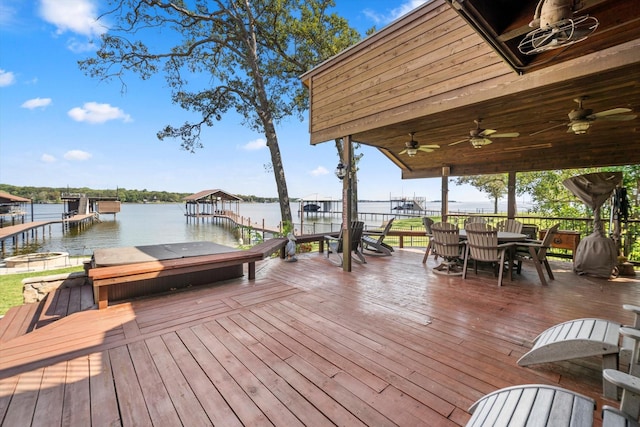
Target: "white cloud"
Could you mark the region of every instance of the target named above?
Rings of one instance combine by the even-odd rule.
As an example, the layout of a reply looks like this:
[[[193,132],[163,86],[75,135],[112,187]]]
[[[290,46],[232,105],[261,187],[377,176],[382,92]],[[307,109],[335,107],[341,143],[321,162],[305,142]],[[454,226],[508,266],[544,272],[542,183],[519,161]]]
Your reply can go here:
[[[81,122],[86,122],[94,124],[99,123],[104,123],[110,120],[116,120],[120,119],[125,122],[132,122],[130,115],[126,114],[119,108],[113,107],[109,104],[101,104],[94,102],[87,102],[81,107],[76,107],[68,111],[68,115],[74,120]]]
[[[40,0],[40,15],[46,21],[56,26],[57,34],[62,34],[68,31],[88,37],[93,37],[101,35],[107,31],[105,25],[97,20],[97,2],[94,0]]]
[[[266,142],[263,138],[259,138],[257,139],[249,142],[243,146],[241,147],[245,150],[250,151],[258,150],[262,149],[266,147]]]
[[[14,23],[17,13],[16,9],[8,4],[0,4],[0,26],[5,28]]]
[[[89,153],[81,150],[70,150],[64,154],[64,158],[67,160],[74,161],[83,161],[87,160],[93,156]]]
[[[31,99],[24,102],[21,106],[22,108],[33,109],[38,108],[42,108],[46,107],[50,105],[52,101],[51,98],[41,98],[37,98]]]
[[[53,156],[45,153],[41,157],[41,161],[45,162],[46,163],[54,163],[56,160],[57,159]]]
[[[311,175],[314,176],[318,176],[325,175],[329,174],[329,172],[326,168],[322,166],[318,166],[318,167],[310,172]]]
[[[386,11],[386,13],[380,13],[371,9],[366,9],[362,12],[377,25],[385,25],[393,21],[406,14],[412,10],[425,3],[430,0],[410,0],[403,3],[396,8]]]
[[[8,86],[14,84],[15,82],[15,76],[13,72],[6,71],[2,69],[0,69],[0,87]]]
[[[72,38],[67,41],[67,48],[71,51],[75,53],[80,53],[92,51],[96,50],[97,48],[96,44],[90,40],[85,42]]]

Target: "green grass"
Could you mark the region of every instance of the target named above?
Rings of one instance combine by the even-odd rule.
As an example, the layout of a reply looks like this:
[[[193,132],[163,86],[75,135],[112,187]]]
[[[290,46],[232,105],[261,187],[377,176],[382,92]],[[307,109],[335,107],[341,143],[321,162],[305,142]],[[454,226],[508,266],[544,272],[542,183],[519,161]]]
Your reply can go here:
[[[53,270],[46,270],[42,271],[0,275],[0,315],[4,315],[10,307],[18,306],[23,304],[23,293],[22,279],[32,277],[34,277],[83,271],[83,265],[76,266]]]

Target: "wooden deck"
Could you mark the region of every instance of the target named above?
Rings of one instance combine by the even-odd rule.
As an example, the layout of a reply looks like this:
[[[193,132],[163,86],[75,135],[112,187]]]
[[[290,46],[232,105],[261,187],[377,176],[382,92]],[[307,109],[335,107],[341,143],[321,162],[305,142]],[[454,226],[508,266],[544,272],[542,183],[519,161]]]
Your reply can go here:
[[[522,275],[498,288],[492,273],[470,274],[467,280],[432,274],[433,258],[424,267],[420,251],[398,250],[390,257],[368,257],[368,263],[354,265],[352,273],[345,273],[319,253],[302,254],[295,263],[275,258],[258,262],[255,282],[243,278],[168,295],[145,298],[112,306],[107,309],[77,312],[0,345],[0,421],[3,426],[53,425],[92,426],[248,425],[445,426],[464,425],[470,416],[466,411],[478,397],[502,387],[527,383],[558,385],[593,397],[598,402],[597,418],[603,403],[618,405],[602,398],[600,359],[594,358],[522,368],[515,363],[538,333],[553,324],[577,317],[604,317],[628,324],[633,318],[620,305],[640,302],[640,279],[619,278],[614,281],[576,276],[565,263],[552,263],[556,277],[546,288],[538,284],[535,270],[526,264]]]

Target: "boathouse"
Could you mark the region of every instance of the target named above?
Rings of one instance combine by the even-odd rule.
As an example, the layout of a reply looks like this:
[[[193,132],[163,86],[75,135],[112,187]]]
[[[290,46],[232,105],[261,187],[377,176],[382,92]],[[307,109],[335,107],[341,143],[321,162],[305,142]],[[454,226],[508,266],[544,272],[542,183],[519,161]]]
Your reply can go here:
[[[33,204],[30,199],[17,196],[11,194],[0,190],[0,228],[6,225],[14,225],[16,222],[21,223],[25,223],[26,208],[27,204]],[[8,217],[9,223],[5,223]]]
[[[204,190],[186,197],[185,198],[185,206],[187,221],[190,218],[201,218],[214,217],[217,215],[225,215],[235,217],[239,217],[239,204],[243,199],[220,189],[213,189],[211,190]]]
[[[61,198],[65,205],[64,217],[70,217],[76,215],[88,215],[93,213],[102,214],[112,214],[114,215],[120,212],[120,202],[117,196],[86,196],[85,194],[71,193],[62,193]]]
[[[331,214],[340,210],[340,206],[341,200],[336,200],[329,196],[326,196],[315,193],[301,198],[300,201],[300,212],[307,214]]]

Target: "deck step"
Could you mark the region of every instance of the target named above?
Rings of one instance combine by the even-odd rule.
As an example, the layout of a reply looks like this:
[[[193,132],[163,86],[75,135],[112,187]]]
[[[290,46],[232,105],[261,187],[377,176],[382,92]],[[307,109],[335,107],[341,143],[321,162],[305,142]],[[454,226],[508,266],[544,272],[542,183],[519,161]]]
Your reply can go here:
[[[0,320],[0,343],[5,342],[40,328],[73,313],[94,308],[93,291],[90,285],[78,286],[58,289],[48,295],[40,302],[25,304],[10,308]]]
[[[20,306],[13,307],[8,310],[4,317],[0,319],[0,343],[8,341],[12,339],[26,334],[34,329],[39,317],[45,302],[48,298],[36,303],[24,304]]]

